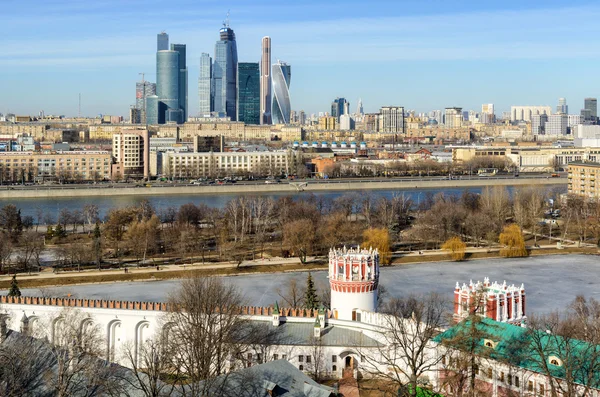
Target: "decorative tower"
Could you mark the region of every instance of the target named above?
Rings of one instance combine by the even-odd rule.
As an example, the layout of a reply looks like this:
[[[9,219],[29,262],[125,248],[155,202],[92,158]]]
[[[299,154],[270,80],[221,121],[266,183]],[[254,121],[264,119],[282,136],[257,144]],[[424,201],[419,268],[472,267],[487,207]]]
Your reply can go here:
[[[329,276],[331,291],[331,309],[335,318],[345,320],[360,321],[360,311],[376,312],[378,297],[379,263],[379,255],[377,250],[356,248],[357,249],[343,247],[342,249],[331,249],[329,253]]]
[[[471,280],[469,285],[463,284],[461,287],[457,281],[454,293],[454,321],[458,322],[465,318],[470,314],[476,313],[482,316],[501,322],[524,326],[526,325],[527,319],[525,312],[526,304],[525,288],[523,284],[519,286],[513,285],[507,285],[506,280],[501,284],[497,282],[490,283],[489,278],[485,277],[483,282],[479,281],[475,283]]]

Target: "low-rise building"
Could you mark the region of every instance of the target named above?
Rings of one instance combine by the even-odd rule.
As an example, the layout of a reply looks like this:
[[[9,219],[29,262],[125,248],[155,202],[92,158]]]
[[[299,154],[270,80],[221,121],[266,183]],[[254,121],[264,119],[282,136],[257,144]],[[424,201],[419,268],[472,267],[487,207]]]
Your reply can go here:
[[[261,176],[270,175],[275,176],[290,173],[293,165],[293,154],[291,150],[285,151],[259,152],[187,153],[162,153],[162,169],[157,172],[169,177],[182,178],[213,177],[235,175],[256,175]]]
[[[42,182],[46,180],[56,180],[62,182],[92,180],[109,180],[111,176],[111,152],[104,151],[34,152],[0,152],[0,182]]]

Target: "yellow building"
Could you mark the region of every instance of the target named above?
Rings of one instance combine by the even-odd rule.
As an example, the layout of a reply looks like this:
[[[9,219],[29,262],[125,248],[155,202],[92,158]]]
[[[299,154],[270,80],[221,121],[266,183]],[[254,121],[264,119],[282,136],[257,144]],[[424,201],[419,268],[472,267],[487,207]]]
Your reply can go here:
[[[217,153],[213,152],[205,153],[164,153],[162,163],[162,174],[168,177],[181,178],[215,177],[241,174],[270,175],[274,176],[289,172],[292,167],[293,153],[289,151],[274,151],[270,152],[225,152]]]
[[[48,180],[70,181],[87,180],[108,180],[111,176],[111,153],[106,151],[77,151],[59,152],[0,152],[0,181],[5,182],[28,182]]]
[[[600,198],[600,163],[594,163],[574,162],[568,164],[568,193],[581,196],[583,197],[596,199]]]
[[[336,118],[331,116],[325,116],[319,118],[319,130],[335,130],[337,127]]]

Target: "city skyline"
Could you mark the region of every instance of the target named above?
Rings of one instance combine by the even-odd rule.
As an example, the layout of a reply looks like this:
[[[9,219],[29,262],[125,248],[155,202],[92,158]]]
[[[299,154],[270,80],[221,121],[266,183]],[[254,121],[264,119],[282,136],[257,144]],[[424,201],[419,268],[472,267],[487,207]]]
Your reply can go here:
[[[404,3],[401,7],[386,1],[374,2],[357,13],[355,7],[336,8],[334,4],[307,3],[302,5],[272,5],[260,1],[251,6],[238,2],[231,3],[231,27],[236,31],[240,61],[259,62],[262,36],[269,35],[274,39],[273,59],[284,59],[294,66],[294,84],[290,88],[294,110],[304,110],[307,114],[327,111],[332,98],[343,96],[353,102],[362,97],[366,112],[374,112],[382,106],[392,104],[421,112],[455,106],[478,110],[482,103],[495,103],[497,115],[515,105],[556,105],[558,98],[565,97],[574,114],[583,107],[583,98],[599,96],[600,84],[591,79],[598,59],[595,42],[591,39],[600,29],[594,25],[600,13],[600,6],[590,2],[573,2],[567,8],[557,1],[519,3],[515,1],[503,2],[502,6],[469,2],[460,5]],[[77,115],[78,93],[82,95],[82,115],[113,114],[126,115],[132,100],[133,87],[139,72],[145,72],[147,81],[156,81],[153,69],[157,34],[163,30],[187,45],[189,81],[197,81],[201,52],[213,53],[215,33],[221,26],[227,10],[221,6],[183,1],[177,13],[169,12],[156,1],[147,2],[140,22],[121,23],[131,16],[131,10],[121,10],[115,0],[108,0],[99,4],[79,5],[66,1],[39,4],[33,1],[9,2],[5,11],[15,16],[0,28],[7,40],[0,58],[6,83],[0,95],[0,111],[34,115],[42,109],[47,114]],[[188,108],[192,117],[198,110],[197,90],[191,89]],[[390,69],[398,72],[398,77],[390,81],[384,77]],[[41,34],[27,28],[31,24],[39,27]],[[332,8],[339,10],[334,19],[328,11]],[[32,5],[36,5],[36,15],[27,12]],[[89,21],[86,15],[98,16]]]

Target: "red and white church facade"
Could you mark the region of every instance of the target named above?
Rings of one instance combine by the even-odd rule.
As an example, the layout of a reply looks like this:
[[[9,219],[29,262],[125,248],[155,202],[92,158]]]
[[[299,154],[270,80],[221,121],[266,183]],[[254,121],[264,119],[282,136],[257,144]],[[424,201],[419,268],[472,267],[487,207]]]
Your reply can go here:
[[[490,279],[486,277],[483,282],[478,281],[475,283],[471,280],[468,285],[463,283],[461,287],[457,281],[454,293],[454,319],[456,323],[465,318],[471,313],[475,312],[483,316],[499,322],[504,322],[516,325],[525,326],[527,319],[525,310],[526,308],[526,298],[524,285],[517,286],[513,284],[509,285],[505,281],[501,284],[497,282],[490,283]]]

